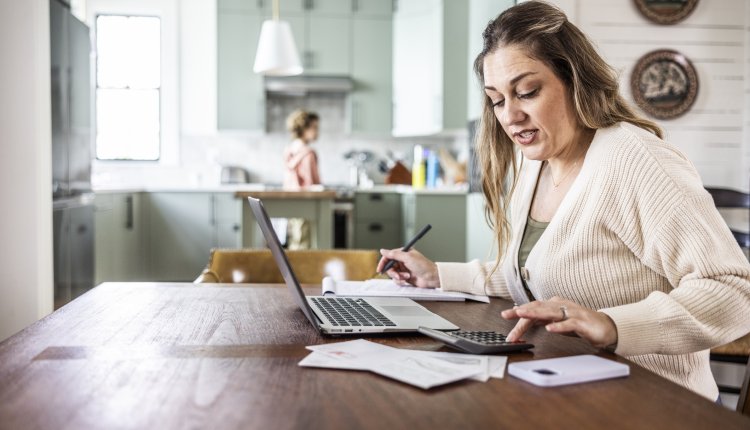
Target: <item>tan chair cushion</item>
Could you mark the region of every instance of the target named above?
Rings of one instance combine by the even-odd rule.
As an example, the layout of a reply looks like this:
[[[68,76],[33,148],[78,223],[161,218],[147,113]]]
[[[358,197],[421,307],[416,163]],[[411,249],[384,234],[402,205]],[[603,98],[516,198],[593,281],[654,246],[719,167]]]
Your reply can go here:
[[[319,284],[326,275],[337,279],[364,280],[372,278],[380,255],[376,250],[291,250],[286,252],[287,257],[300,284]],[[283,279],[269,249],[212,249],[208,266],[194,282],[199,283],[284,283]]]
[[[711,354],[723,355],[750,356],[750,333],[734,341],[724,345],[711,349]]]

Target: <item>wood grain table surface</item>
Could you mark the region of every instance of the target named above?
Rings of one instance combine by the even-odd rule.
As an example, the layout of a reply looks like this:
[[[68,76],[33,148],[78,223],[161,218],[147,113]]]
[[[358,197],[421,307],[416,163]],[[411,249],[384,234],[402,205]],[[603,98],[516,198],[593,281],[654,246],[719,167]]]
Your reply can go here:
[[[174,283],[104,283],[0,344],[0,429],[170,428],[331,429],[621,429],[750,429],[750,419],[721,407],[632,363],[630,377],[557,388],[536,387],[509,376],[484,383],[464,381],[426,391],[366,372],[302,368],[296,364],[308,354],[304,346],[343,340],[320,336],[302,315],[283,285],[201,285]],[[512,325],[498,316],[510,303],[493,299],[489,305],[471,302],[422,302],[425,306],[464,328],[509,331]],[[536,345],[532,352],[510,355],[510,361],[515,361],[591,353],[626,362],[612,354],[595,350],[579,339],[550,334],[539,328],[525,338]],[[441,348],[440,344],[425,337],[410,335],[380,335],[368,339],[397,347],[434,350]],[[309,287],[306,294],[317,294],[320,288]]]

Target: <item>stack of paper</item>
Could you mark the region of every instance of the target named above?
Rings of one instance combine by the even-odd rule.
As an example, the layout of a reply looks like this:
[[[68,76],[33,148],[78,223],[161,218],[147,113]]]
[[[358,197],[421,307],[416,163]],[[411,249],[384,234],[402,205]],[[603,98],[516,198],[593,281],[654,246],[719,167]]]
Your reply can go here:
[[[361,339],[345,342],[308,346],[307,349],[314,351],[299,363],[299,366],[368,371],[425,389],[469,378],[485,383],[490,377],[503,378],[507,359],[503,356],[487,356],[456,353],[399,349]]]
[[[322,282],[322,291],[323,295],[332,294],[343,296],[372,297],[403,297],[415,300],[446,301],[459,301],[472,300],[485,303],[489,303],[489,298],[486,296],[481,296],[458,292],[446,292],[441,289],[421,288],[406,286],[402,286],[389,279],[372,279],[364,281],[349,281],[335,280],[330,277],[325,277]]]

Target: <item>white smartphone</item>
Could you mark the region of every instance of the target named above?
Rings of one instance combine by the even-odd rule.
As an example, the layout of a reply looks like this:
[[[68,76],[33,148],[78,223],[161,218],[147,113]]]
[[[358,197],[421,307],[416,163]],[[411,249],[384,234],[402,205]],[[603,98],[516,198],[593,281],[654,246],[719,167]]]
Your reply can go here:
[[[620,377],[625,377],[629,375],[629,366],[624,364],[592,355],[581,355],[577,356],[512,363],[508,365],[508,374],[538,386],[543,386],[547,387],[574,384]]]

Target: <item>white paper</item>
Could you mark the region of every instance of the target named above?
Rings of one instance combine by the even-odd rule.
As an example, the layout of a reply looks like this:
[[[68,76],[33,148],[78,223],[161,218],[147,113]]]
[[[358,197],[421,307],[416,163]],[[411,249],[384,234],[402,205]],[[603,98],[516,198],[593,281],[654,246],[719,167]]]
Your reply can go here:
[[[440,301],[458,301],[471,300],[485,303],[489,303],[489,298],[486,296],[481,296],[458,292],[446,292],[441,289],[424,288],[420,288],[408,286],[402,286],[389,279],[372,279],[364,281],[338,281],[326,276],[322,282],[322,293],[344,296],[373,297],[403,297],[415,300]]]
[[[456,353],[399,349],[361,339],[351,341],[311,346],[306,347],[313,352],[299,362],[299,366],[359,370],[365,370],[425,389],[468,378],[485,382],[491,377],[498,377],[502,378],[507,357],[494,357]]]

